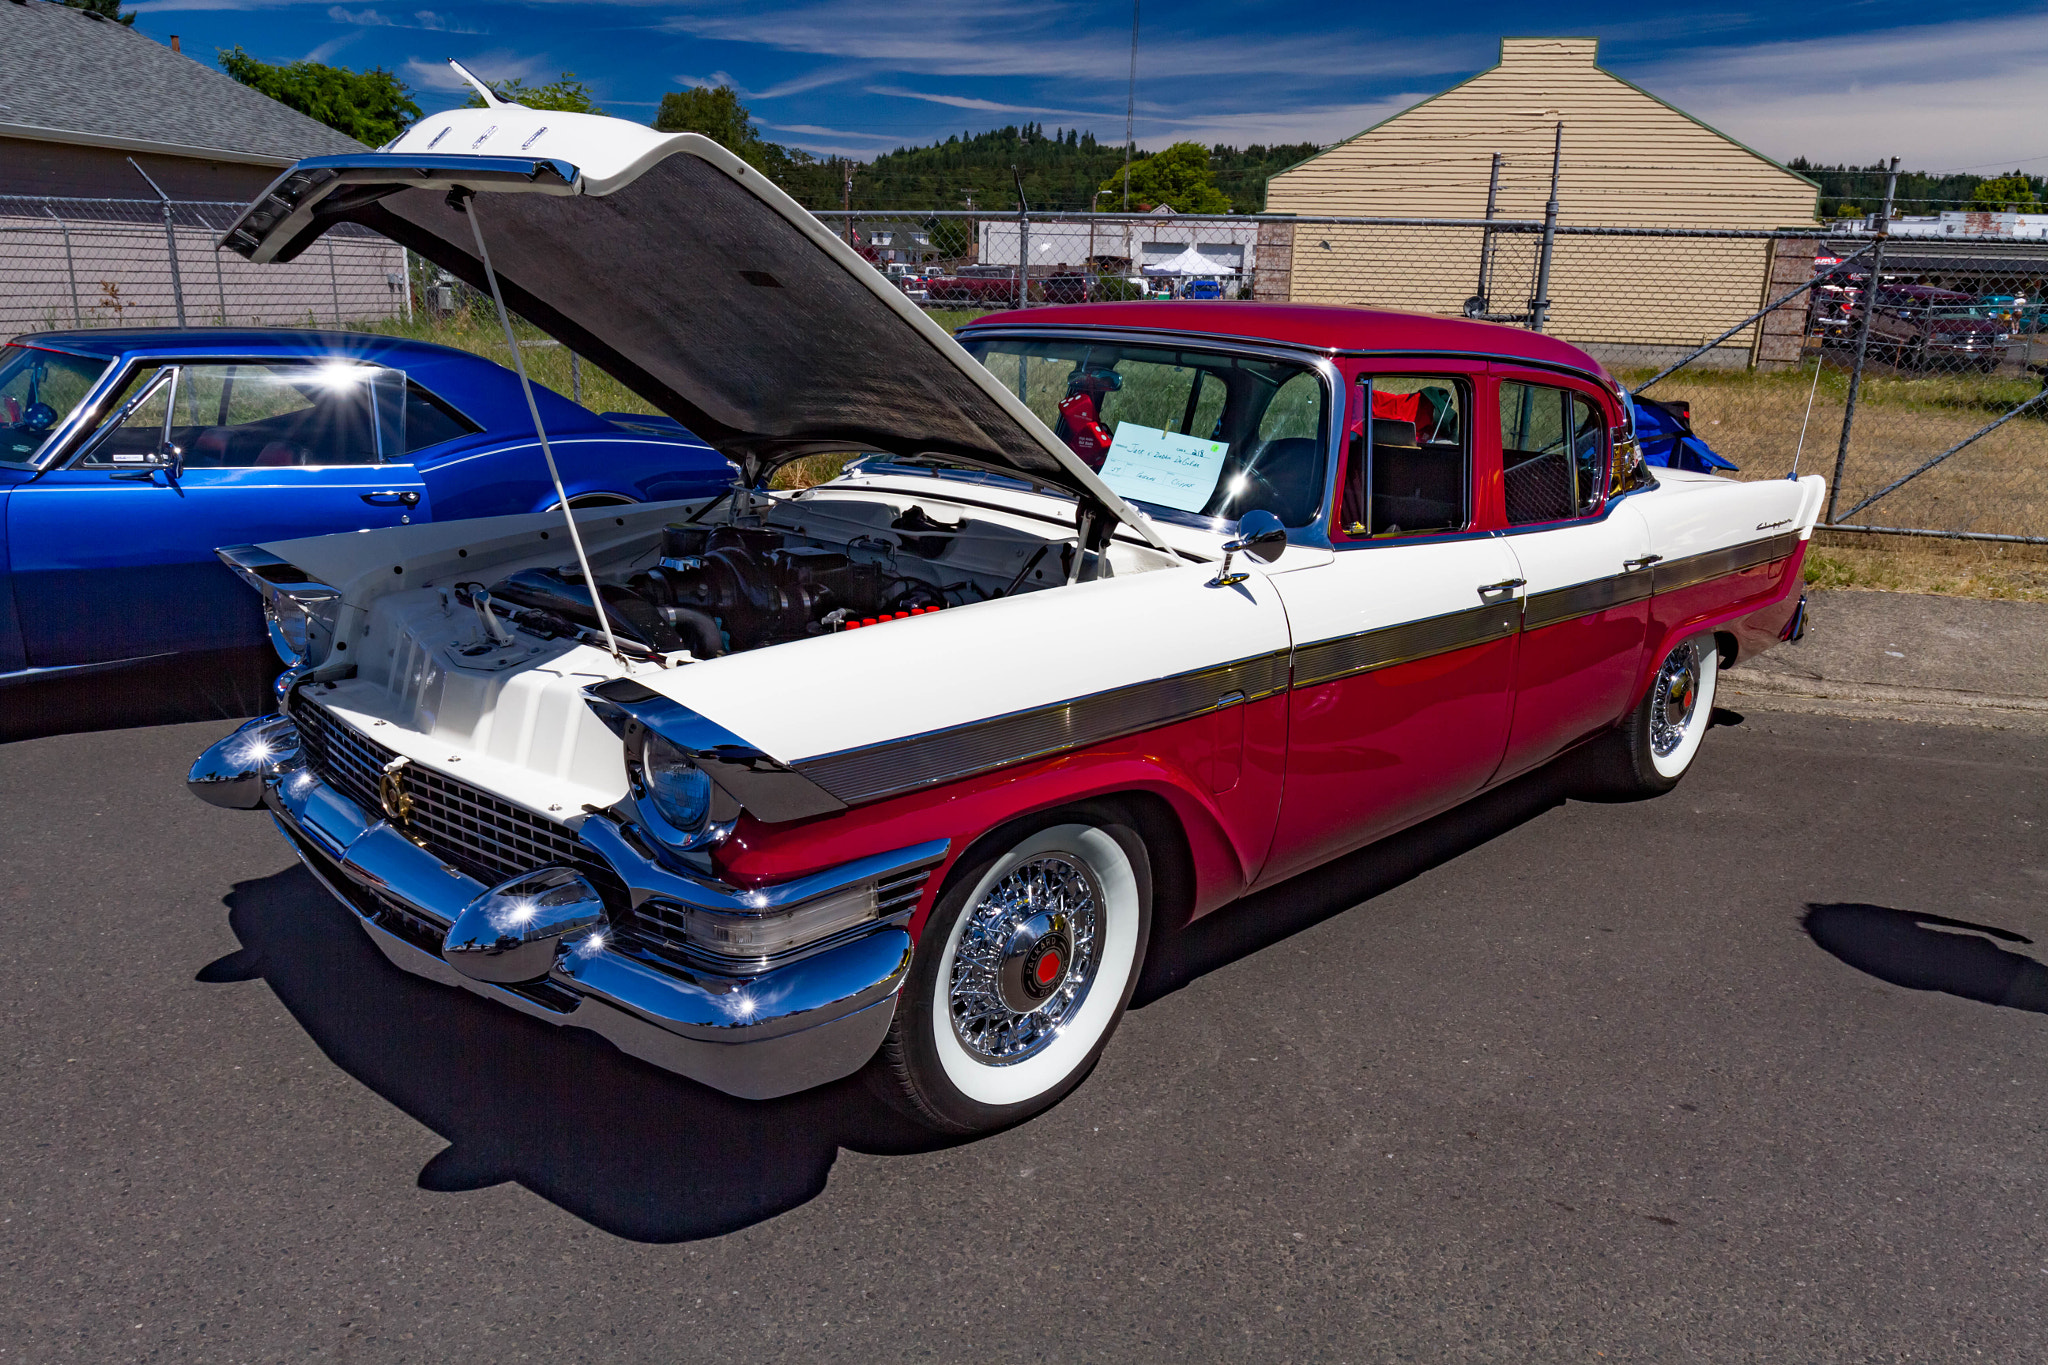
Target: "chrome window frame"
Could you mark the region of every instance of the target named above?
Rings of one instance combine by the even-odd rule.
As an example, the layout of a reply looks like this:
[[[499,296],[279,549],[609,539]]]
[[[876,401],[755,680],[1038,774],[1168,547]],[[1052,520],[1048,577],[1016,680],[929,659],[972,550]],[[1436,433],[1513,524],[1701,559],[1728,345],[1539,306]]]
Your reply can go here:
[[[88,447],[97,439],[103,422],[116,414],[118,408],[98,417],[97,409],[109,396],[121,394],[134,371],[151,366],[178,371],[197,366],[282,365],[318,365],[336,356],[258,356],[230,354],[199,356],[184,354],[159,355],[131,354],[121,357],[111,385],[78,409],[79,416],[94,415],[82,433],[74,432],[65,437],[68,448],[53,457],[45,469],[77,470]],[[396,460],[387,460],[380,457],[364,463],[289,466],[295,468],[342,469],[377,469],[402,468],[416,464],[411,454]],[[374,361],[368,362],[404,376],[408,385],[417,384],[409,372],[399,366]],[[475,420],[435,393],[434,397],[473,425]],[[488,434],[489,428],[480,427],[467,436]],[[161,466],[138,465],[133,468],[152,468]],[[422,453],[439,447],[422,447]],[[433,393],[423,385],[419,385],[423,392]]]

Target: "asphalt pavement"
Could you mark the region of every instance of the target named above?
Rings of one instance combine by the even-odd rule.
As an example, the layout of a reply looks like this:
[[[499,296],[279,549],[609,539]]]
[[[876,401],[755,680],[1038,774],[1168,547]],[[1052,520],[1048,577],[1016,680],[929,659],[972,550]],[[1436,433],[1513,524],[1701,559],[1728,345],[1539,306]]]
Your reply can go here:
[[[1169,943],[1098,1071],[1067,1103],[1019,1129],[973,1142],[934,1141],[892,1119],[852,1083],[765,1105],[736,1101],[388,965],[290,857],[263,815],[212,810],[183,793],[181,772],[224,722],[53,736],[0,746],[0,938],[7,1061],[0,1117],[0,1361],[225,1361],[2043,1361],[2048,1345],[2048,739],[2025,731],[1724,711],[1688,780],[1661,800],[1619,805],[1567,801],[1555,773],[1530,778],[1387,844],[1220,913]]]

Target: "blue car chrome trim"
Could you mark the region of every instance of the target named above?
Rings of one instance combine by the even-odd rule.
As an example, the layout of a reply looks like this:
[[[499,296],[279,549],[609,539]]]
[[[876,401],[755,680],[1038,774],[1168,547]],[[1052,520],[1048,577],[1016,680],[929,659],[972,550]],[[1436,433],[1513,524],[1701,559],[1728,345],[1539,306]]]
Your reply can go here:
[[[545,1021],[592,1029],[632,1055],[744,1098],[773,1098],[848,1075],[871,1058],[893,1018],[895,998],[909,966],[913,942],[901,925],[908,908],[785,964],[745,973],[704,969],[638,949],[628,935],[588,933],[565,942],[546,975],[531,983],[493,983],[465,975],[440,956],[447,931],[488,888],[300,768],[268,784],[265,803],[307,867],[347,907],[390,960],[410,972],[463,988]],[[868,858],[777,886],[745,890],[651,866],[605,820],[591,819],[585,845],[639,896],[654,894],[732,913],[759,915],[933,865],[948,851],[945,840]]]

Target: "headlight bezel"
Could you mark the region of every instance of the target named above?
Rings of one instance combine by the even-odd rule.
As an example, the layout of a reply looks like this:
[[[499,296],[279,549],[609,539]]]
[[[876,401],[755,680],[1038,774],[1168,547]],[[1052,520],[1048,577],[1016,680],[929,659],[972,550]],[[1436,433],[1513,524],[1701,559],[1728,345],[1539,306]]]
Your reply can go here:
[[[625,737],[629,786],[643,827],[661,846],[676,853],[698,853],[716,847],[730,837],[742,811],[737,801],[724,791],[688,750],[635,723]],[[680,789],[686,786],[696,790],[686,793]]]

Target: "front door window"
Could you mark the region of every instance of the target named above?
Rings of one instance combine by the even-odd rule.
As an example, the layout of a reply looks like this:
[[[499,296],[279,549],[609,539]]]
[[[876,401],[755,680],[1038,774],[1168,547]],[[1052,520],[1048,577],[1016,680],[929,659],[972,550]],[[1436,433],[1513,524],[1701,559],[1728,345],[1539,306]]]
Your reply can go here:
[[[173,446],[185,469],[372,465],[407,453],[406,420],[421,401],[408,402],[406,375],[384,367],[331,361],[316,363],[193,364],[142,368],[129,383],[122,402],[146,393],[148,397],[93,440],[80,460],[83,468],[115,468],[166,462]]]

